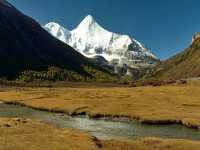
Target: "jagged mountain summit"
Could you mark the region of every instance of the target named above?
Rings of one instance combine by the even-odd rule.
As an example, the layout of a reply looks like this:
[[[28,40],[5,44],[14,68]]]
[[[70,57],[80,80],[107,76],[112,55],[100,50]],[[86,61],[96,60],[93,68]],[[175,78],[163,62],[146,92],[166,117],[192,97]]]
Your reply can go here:
[[[116,65],[122,67],[125,65],[132,68],[146,67],[155,63],[158,61],[158,58],[153,54],[139,42],[127,35],[122,35],[110,32],[106,30],[98,24],[92,16],[88,15],[74,30],[70,31],[66,29],[57,23],[51,22],[45,25],[44,28],[55,37],[71,46],[79,52],[84,55],[88,57],[92,57],[99,56],[103,57],[112,65]]]

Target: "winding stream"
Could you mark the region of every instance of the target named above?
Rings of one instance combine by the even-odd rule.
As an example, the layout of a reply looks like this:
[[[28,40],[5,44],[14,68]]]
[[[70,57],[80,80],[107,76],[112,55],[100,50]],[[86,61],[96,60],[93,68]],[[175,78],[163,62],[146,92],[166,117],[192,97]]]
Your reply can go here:
[[[98,120],[90,119],[86,117],[72,117],[67,115],[42,111],[36,110],[29,108],[15,105],[11,105],[0,103],[0,117],[10,117],[8,118],[16,117],[38,119],[48,123],[53,124],[59,127],[66,128],[80,129],[81,130],[86,131],[100,139],[131,139],[143,137],[155,137],[170,138],[187,139],[200,140],[200,131],[193,129],[188,128],[181,125],[148,125],[142,124],[136,121],[126,122],[103,120],[102,119]]]

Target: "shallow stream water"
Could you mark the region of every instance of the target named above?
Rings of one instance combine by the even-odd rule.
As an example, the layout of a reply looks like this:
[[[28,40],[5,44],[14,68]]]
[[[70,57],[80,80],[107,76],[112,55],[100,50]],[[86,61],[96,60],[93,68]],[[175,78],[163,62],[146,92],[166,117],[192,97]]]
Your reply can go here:
[[[123,121],[115,121],[99,119],[97,120],[86,117],[72,117],[68,115],[48,112],[36,110],[29,108],[16,105],[12,105],[8,104],[0,103],[0,117],[9,117],[7,118],[17,117],[35,119],[41,120],[47,123],[53,124],[59,127],[77,129],[88,132],[94,136],[101,139],[132,139],[144,137],[155,137],[170,138],[187,139],[200,140],[200,131],[194,129],[188,128],[182,125],[172,124],[174,125],[150,125],[142,124],[136,121],[127,122]]]

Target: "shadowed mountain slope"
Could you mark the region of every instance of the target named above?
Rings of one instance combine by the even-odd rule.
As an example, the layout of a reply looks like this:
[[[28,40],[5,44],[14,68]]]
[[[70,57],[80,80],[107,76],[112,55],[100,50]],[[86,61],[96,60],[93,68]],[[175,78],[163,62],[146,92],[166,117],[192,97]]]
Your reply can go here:
[[[71,71],[71,74],[75,74],[83,79],[88,79],[101,78],[101,75],[110,77],[112,76],[109,71],[106,70],[94,65],[91,61],[83,56],[77,52],[72,48],[56,39],[47,32],[35,21],[31,18],[23,14],[19,11],[13,6],[6,1],[0,0],[0,76],[10,78],[16,78],[21,72],[29,70],[33,70],[38,72],[45,71],[49,73],[49,68],[53,66],[53,67],[61,69],[59,72],[65,72],[65,76],[69,76],[67,75],[67,71]],[[45,72],[43,72],[42,75],[38,73],[34,76],[43,76],[45,79]],[[53,69],[54,74],[59,69]],[[95,73],[101,74],[96,78]],[[52,73],[52,67],[50,70]],[[66,71],[60,71],[64,69]]]

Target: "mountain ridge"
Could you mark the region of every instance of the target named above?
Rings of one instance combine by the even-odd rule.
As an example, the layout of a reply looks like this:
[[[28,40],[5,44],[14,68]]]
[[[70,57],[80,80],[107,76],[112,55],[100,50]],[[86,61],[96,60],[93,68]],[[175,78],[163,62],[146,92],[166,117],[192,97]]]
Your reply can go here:
[[[150,70],[148,72],[145,76],[145,78],[149,79],[166,80],[174,80],[183,79],[200,77],[200,66],[197,64],[200,64],[200,35],[199,37],[200,34],[195,34],[192,39],[192,43],[190,46],[180,53],[162,62]]]

